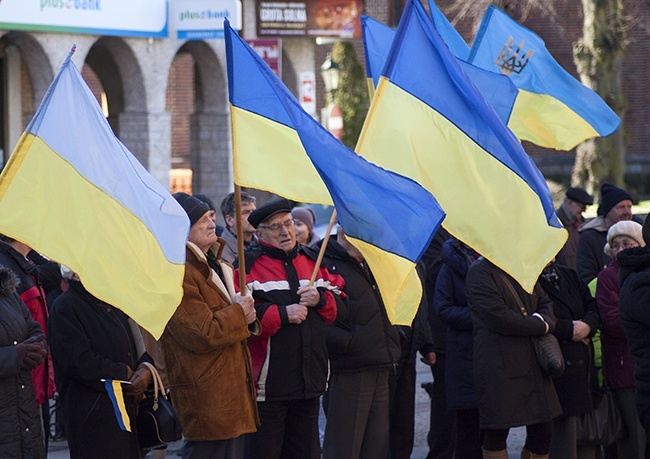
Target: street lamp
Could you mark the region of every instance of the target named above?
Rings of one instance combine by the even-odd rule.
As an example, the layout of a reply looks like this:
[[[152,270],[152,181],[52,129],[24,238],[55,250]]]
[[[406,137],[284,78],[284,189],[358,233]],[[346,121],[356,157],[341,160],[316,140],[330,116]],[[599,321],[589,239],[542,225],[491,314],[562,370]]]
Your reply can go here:
[[[334,101],[333,94],[337,90],[339,82],[340,66],[332,60],[330,53],[327,53],[326,61],[321,66],[321,74],[324,84],[327,97],[327,106],[321,110],[321,122],[336,138],[341,139],[343,132],[343,119],[341,109]]]
[[[321,74],[324,84],[326,92],[328,96],[328,100],[331,100],[332,94],[338,87],[339,80],[340,68],[338,64],[332,60],[331,53],[327,53],[326,59],[321,66]]]

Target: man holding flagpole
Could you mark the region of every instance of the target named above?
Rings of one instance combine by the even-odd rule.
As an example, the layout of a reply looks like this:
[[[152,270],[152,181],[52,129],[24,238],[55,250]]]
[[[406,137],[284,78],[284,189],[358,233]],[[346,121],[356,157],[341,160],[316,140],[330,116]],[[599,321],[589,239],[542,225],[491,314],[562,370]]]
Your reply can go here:
[[[325,391],[328,371],[328,357],[324,327],[333,323],[340,313],[337,300],[344,279],[319,267],[316,280],[312,286],[309,281],[316,263],[303,253],[296,241],[294,222],[291,215],[291,204],[285,199],[276,199],[250,213],[249,222],[256,228],[259,243],[247,251],[245,262],[247,287],[252,292],[258,317],[263,325],[261,334],[250,338],[248,343],[253,363],[253,373],[257,386],[257,402],[261,425],[257,432],[247,437],[246,458],[276,459],[288,457],[317,459],[321,456],[318,426],[319,398]]]
[[[191,224],[186,250],[186,261],[182,300],[169,322],[160,340],[171,389],[172,401],[180,419],[186,441],[183,447],[183,458],[240,459],[244,456],[244,434],[256,431],[258,421],[249,354],[245,341],[251,334],[260,333],[251,295],[235,293],[232,267],[220,259],[225,240],[217,237],[209,206],[195,197],[177,192],[174,196],[186,213]]]

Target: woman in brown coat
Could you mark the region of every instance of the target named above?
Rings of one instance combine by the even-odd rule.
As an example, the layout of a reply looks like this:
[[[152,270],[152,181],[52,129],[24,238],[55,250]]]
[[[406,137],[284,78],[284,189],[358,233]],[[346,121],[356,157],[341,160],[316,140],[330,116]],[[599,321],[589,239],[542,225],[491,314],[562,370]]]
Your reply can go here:
[[[250,370],[250,358],[245,340],[254,332],[259,332],[259,323],[256,319],[252,296],[235,294],[231,267],[219,259],[224,241],[216,237],[214,223],[210,217],[207,205],[193,197],[181,193],[174,195],[187,212],[192,224],[186,250],[186,269],[183,284],[184,293],[181,303],[170,320],[161,338],[161,343],[168,375],[172,400],[180,418],[186,443],[183,449],[183,458],[238,458],[243,456],[243,434],[256,431],[258,420],[253,382]]]

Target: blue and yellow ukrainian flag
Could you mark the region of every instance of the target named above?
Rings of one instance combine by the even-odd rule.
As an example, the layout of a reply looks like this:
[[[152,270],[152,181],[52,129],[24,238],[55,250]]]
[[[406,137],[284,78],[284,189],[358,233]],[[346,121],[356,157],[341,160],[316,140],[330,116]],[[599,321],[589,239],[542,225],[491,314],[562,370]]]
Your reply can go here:
[[[435,29],[418,0],[408,0],[357,148],[359,154],[381,166],[414,179],[433,194],[448,215],[442,225],[451,233],[472,247],[516,279],[528,292],[532,290],[543,267],[551,260],[564,244],[567,234],[555,214],[549,190],[541,174],[515,137],[506,127],[469,80]]]
[[[467,61],[470,52],[470,48],[465,41],[442,12],[438,8],[434,0],[428,0],[429,8],[434,25],[443,40],[453,55],[460,60]]]
[[[468,77],[506,125],[509,121],[518,92],[516,87],[509,78],[504,75],[482,69],[467,63],[463,59],[457,58],[459,64]],[[393,29],[370,17],[362,15],[361,19],[366,65],[366,72],[370,96],[372,98],[388,56],[395,34]],[[435,81],[430,77],[430,84],[435,85]],[[454,54],[451,46],[450,51]]]
[[[393,323],[410,325],[419,304],[422,291],[414,266],[428,246],[444,215],[431,194],[412,180],[373,165],[342,144],[301,108],[295,98],[264,62],[230,27],[227,20],[224,25],[233,136],[233,151],[236,183],[269,191],[297,201],[333,203],[337,211],[339,220],[348,237],[364,256],[375,276],[389,317]]]
[[[182,298],[182,282],[184,271],[185,243],[189,229],[189,221],[186,214],[164,187],[153,178],[114,135],[97,102],[71,59],[73,51],[68,56],[45,95],[40,107],[20,139],[0,178],[0,232],[21,241],[49,258],[66,265],[79,275],[86,289],[100,299],[119,308],[158,338]]]
[[[104,380],[105,387],[113,406],[117,422],[121,430],[131,432],[130,419],[127,412],[124,400],[124,397],[121,385],[121,381],[115,380]]]
[[[546,49],[544,41],[535,33],[519,24],[494,6],[488,6],[470,53],[469,62],[485,69],[509,75],[519,91],[509,126],[518,137],[544,147],[567,151],[589,138],[611,135],[620,125],[620,118],[594,91],[582,84],[562,68]]]

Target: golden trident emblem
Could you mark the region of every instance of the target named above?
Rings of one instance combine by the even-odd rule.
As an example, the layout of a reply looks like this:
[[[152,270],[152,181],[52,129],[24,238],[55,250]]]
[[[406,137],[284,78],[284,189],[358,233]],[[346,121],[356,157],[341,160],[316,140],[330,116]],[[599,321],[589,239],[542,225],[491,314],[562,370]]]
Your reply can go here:
[[[510,36],[497,57],[495,64],[500,67],[501,71],[504,75],[509,75],[514,72],[519,74],[528,63],[534,52],[533,50],[527,51],[520,55],[522,49],[526,40],[521,40],[516,49],[514,49],[514,38]]]

